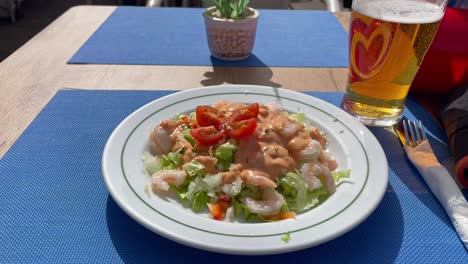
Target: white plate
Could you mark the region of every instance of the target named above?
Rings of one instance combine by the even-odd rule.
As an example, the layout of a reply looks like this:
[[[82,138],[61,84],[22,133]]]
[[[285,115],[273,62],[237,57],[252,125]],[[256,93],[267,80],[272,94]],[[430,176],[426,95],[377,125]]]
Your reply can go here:
[[[115,130],[110,137],[104,150],[102,163],[104,179],[110,193],[119,206],[131,217],[149,229],[165,237],[189,246],[216,252],[252,255],[282,253],[301,249],[320,244],[340,236],[362,222],[379,204],[386,190],[388,179],[388,170],[386,158],[380,144],[369,130],[355,119],[340,109],[319,99],[293,91],[268,87],[234,85],[236,86],[216,86],[189,90],[176,93],[154,101],[140,108],[125,119]],[[312,124],[327,134],[330,151],[338,161],[340,169],[352,169],[351,178],[337,187],[336,193],[316,208],[285,221],[264,223],[235,223],[216,221],[208,218],[207,214],[196,214],[179,204],[176,199],[163,197],[144,191],[151,178],[143,172],[141,157],[143,153],[148,150],[148,138],[151,131],[160,121],[173,117],[176,113],[191,112],[199,105],[211,104],[221,99],[249,103],[257,102],[278,104],[289,112],[304,112]],[[286,232],[290,232],[290,240],[287,244],[281,238]]]

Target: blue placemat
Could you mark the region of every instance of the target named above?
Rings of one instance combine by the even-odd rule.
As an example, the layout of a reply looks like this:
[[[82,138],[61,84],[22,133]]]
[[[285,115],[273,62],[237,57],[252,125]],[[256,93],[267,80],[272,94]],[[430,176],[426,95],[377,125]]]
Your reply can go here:
[[[341,263],[468,263],[468,255],[443,210],[405,156],[399,142],[394,135],[383,129],[372,129],[386,152],[390,168],[389,186],[381,204],[362,224],[339,238],[313,248],[281,255],[253,257],[231,256],[202,251],[181,245],[161,237],[138,224],[130,218],[117,206],[108,193],[101,175],[101,155],[105,144],[113,129],[129,114],[143,105],[170,92],[166,91],[104,91],[62,90],[57,93],[0,162],[0,263],[7,263],[173,263],[221,263],[318,263],[322,262]],[[452,165],[442,132],[419,106],[410,100],[405,115],[410,118],[416,117],[423,120],[429,130],[430,141],[443,164]],[[342,93],[309,93],[336,105],[341,101]]]
[[[210,56],[202,13],[204,9],[119,7],[101,26],[70,60],[68,63],[93,64],[126,64],[149,65],[200,65],[231,66],[252,66],[261,67],[265,66],[284,67],[348,67],[348,36],[333,14],[325,11],[260,10],[260,18],[257,30],[257,35],[253,54],[246,60],[239,62],[228,62],[215,59]]]

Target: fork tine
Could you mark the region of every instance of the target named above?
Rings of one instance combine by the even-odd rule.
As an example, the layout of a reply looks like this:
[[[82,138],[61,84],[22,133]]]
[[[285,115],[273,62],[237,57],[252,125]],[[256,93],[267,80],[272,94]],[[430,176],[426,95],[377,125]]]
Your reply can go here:
[[[427,138],[425,132],[425,128],[423,124],[422,125],[422,121],[419,121],[419,123],[421,130],[422,136],[422,140],[427,140]]]
[[[415,119],[413,122],[413,123],[415,130],[416,142],[418,146],[421,142],[422,143],[421,129],[417,122],[416,121]]]
[[[403,124],[405,137],[405,145],[411,146],[410,145],[410,141],[408,133],[408,129],[407,120],[403,120]]]
[[[416,147],[417,145],[417,143],[415,128],[413,125],[413,122],[408,121],[409,131],[410,129],[410,134],[413,145],[413,147]]]

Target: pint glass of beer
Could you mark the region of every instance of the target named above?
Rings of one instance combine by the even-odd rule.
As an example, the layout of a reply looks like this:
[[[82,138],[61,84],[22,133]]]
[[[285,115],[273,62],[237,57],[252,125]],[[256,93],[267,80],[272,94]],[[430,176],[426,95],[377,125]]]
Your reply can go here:
[[[343,109],[355,116],[364,124],[375,126],[388,126],[401,121],[406,95],[438,28],[439,23],[443,16],[447,0],[354,0],[352,7],[349,50],[349,79],[342,105]]]

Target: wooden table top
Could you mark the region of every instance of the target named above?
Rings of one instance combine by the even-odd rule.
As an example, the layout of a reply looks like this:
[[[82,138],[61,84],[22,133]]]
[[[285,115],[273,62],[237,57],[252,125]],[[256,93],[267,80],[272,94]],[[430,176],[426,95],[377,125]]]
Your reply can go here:
[[[66,63],[72,56],[110,15],[117,7],[109,6],[78,6],[69,10],[0,64],[0,159],[4,155],[21,134],[60,88],[94,89],[155,90],[181,90],[204,86],[223,84],[250,84],[271,86],[300,91],[344,91],[347,79],[347,68],[327,68],[241,67],[186,66],[132,65],[67,65]],[[348,32],[350,16],[350,12],[340,12],[334,15]]]

